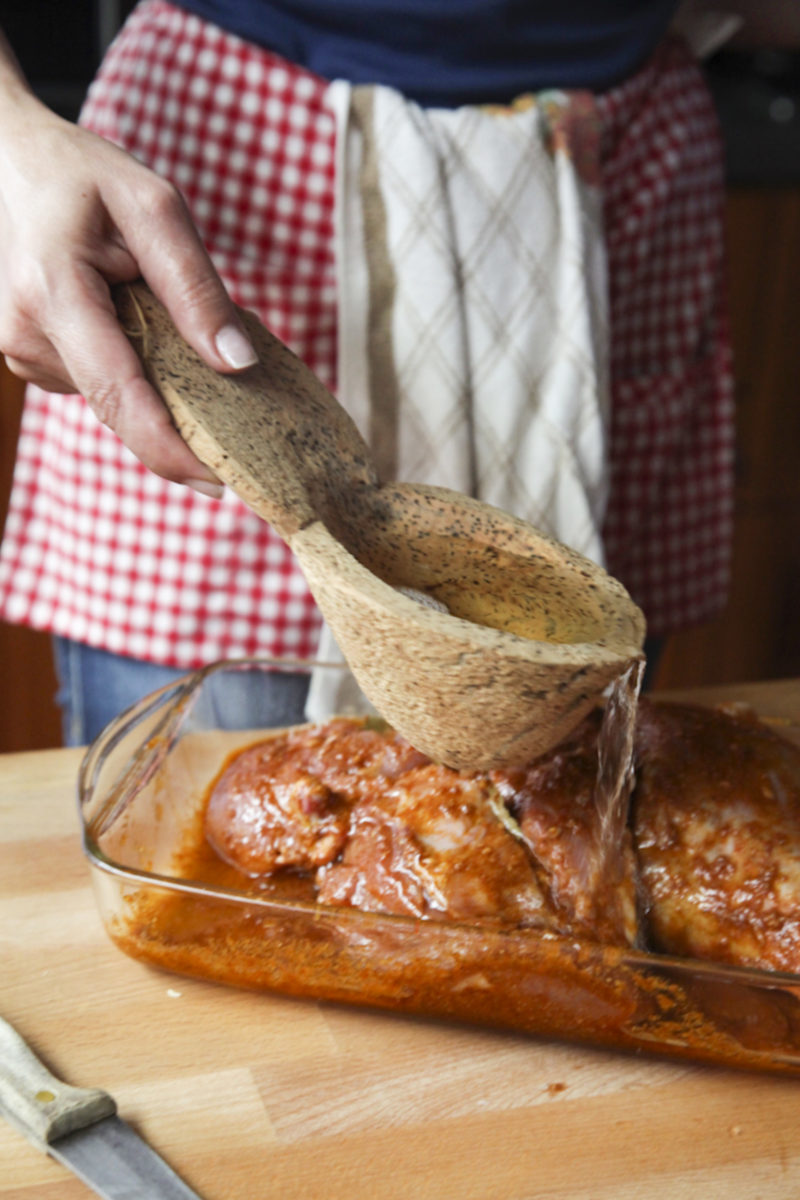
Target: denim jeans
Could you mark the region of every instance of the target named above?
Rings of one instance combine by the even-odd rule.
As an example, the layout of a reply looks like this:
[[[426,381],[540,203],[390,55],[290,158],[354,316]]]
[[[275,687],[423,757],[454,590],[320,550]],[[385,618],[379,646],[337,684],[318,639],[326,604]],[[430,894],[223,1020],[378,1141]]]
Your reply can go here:
[[[145,696],[186,675],[186,671],[121,656],[57,636],[53,639],[59,688],[57,701],[61,709],[64,741],[66,745],[85,745],[91,742],[115,716]],[[233,706],[242,706],[242,725],[296,724],[306,719],[305,705],[308,688],[308,675],[285,673],[272,676],[267,687],[262,677],[256,693],[248,693],[239,679],[226,702],[233,723],[236,719]],[[648,657],[645,688],[651,683],[663,644],[663,639],[648,639],[645,647]]]
[[[185,676],[187,671],[130,658],[57,636],[53,640],[59,688],[57,701],[61,709],[64,741],[66,745],[85,745],[91,742],[114,717],[150,693]],[[291,724],[303,721],[308,679],[306,674],[277,673],[266,681],[261,675],[257,687],[249,691],[242,679],[230,680],[230,694],[224,701],[231,720],[235,724],[237,717],[233,707],[242,708],[241,726],[254,725]]]

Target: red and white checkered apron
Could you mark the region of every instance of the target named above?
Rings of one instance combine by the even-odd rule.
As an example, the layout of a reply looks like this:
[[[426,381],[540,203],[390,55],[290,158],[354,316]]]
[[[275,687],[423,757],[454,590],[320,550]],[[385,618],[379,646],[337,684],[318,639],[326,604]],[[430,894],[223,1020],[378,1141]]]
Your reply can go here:
[[[732,518],[732,402],[722,283],[721,167],[715,117],[699,72],[680,43],[667,43],[633,79],[598,99],[604,130],[603,180],[611,284],[612,356],[611,492],[604,533],[608,564],[645,610],[653,634],[708,618],[726,598]],[[300,570],[281,540],[230,493],[218,502],[150,474],[95,417],[79,397],[47,394],[31,387],[24,412],[13,491],[0,562],[0,615],[122,654],[189,669],[222,657],[247,655],[312,656],[320,620]],[[336,383],[336,286],[333,245],[335,119],[326,105],[326,82],[161,0],[140,4],[109,53],[85,107],[82,123],[128,150],[179,186],[233,299],[256,312],[333,389]]]

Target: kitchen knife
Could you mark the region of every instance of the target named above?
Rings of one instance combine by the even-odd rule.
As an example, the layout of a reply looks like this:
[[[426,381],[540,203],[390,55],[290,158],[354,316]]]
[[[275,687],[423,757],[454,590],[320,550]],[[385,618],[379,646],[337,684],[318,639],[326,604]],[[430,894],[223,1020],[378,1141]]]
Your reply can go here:
[[[36,1147],[58,1159],[105,1200],[200,1200],[199,1196],[183,1182],[172,1170],[116,1113],[116,1102],[103,1090],[76,1088],[64,1083],[49,1072],[10,1024],[0,1018],[0,1114],[19,1129]]]

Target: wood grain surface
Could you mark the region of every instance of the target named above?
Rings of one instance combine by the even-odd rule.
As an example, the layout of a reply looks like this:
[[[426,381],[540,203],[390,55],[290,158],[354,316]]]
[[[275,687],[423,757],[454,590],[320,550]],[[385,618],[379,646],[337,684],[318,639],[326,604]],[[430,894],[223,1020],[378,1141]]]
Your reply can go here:
[[[719,1200],[796,1200],[800,1192],[800,1081],[622,1056],[550,1042],[248,993],[159,973],[125,957],[105,938],[79,842],[74,789],[80,751],[54,750],[0,756],[0,1009],[55,1072],[74,1084],[103,1086],[116,1097],[121,1112],[205,1200],[450,1200],[676,1200],[700,1195]],[[0,1121],[0,1200],[80,1200],[90,1195],[85,1186]],[[749,700],[793,734],[800,716],[800,680],[723,689],[722,697]],[[716,700],[721,692],[705,689],[697,698]]]

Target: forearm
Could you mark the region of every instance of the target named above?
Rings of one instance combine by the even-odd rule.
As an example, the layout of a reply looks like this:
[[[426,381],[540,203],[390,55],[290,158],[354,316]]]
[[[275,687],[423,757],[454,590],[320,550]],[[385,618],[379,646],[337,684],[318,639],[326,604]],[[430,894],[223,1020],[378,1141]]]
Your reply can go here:
[[[34,93],[28,82],[11,45],[0,28],[0,208],[4,202],[13,203],[21,180],[33,167],[32,159],[46,157],[50,136],[58,137],[73,130],[74,126],[49,109]]]
[[[9,86],[21,87],[27,87],[23,73],[13,50],[4,34],[0,28],[0,87],[4,92]]]

